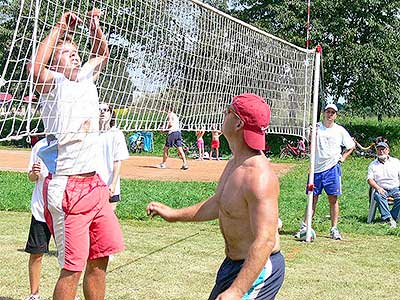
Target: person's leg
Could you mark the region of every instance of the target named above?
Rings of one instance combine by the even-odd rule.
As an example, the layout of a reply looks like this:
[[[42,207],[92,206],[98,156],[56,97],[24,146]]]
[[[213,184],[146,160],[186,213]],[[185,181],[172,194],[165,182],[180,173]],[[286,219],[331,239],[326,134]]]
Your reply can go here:
[[[169,148],[168,146],[164,146],[163,156],[163,160],[162,163],[165,164],[167,160],[168,156]]]
[[[53,294],[53,300],[74,300],[77,293],[77,289],[81,273],[82,272],[75,272],[62,269]]]
[[[389,196],[393,197],[394,199],[394,203],[391,212],[391,214],[394,220],[397,220],[399,216],[400,206],[400,189],[398,188],[396,188],[389,191]]]
[[[216,159],[219,160],[220,159],[219,156],[219,148],[216,148]]]
[[[83,282],[83,289],[84,295],[86,300],[100,300],[105,298],[106,273],[109,257],[108,257],[97,258],[99,259],[88,260],[87,263],[84,277]]]
[[[43,253],[33,254],[31,252],[28,265],[29,271],[30,292],[33,295],[39,294],[40,278],[40,277],[42,262]]]
[[[185,154],[182,147],[177,147],[178,152],[180,155],[183,161],[183,165],[186,166],[187,166],[187,162]]]
[[[36,220],[32,214],[30,228],[27,243],[25,249],[30,255],[28,265],[29,278],[30,286],[30,295],[39,295],[40,283],[40,277],[42,262],[42,258],[44,253],[48,253],[48,248],[51,235],[46,223]]]
[[[328,199],[330,207],[330,211],[331,227],[337,227],[338,222],[339,210],[338,196],[334,195],[328,195]]]
[[[374,198],[378,205],[380,211],[382,220],[387,220],[391,218],[392,217],[389,207],[387,199],[387,195],[381,195],[380,193],[376,192],[374,194]]]

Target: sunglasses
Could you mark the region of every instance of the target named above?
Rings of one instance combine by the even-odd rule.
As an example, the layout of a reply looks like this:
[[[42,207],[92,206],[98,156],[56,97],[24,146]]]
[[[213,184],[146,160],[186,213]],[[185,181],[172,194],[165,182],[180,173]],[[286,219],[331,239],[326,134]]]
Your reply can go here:
[[[238,118],[240,121],[241,119],[241,118],[235,111],[232,107],[231,104],[227,104],[229,105],[226,105],[225,110],[223,111],[225,115],[229,114],[230,113],[234,114],[234,116]]]
[[[100,113],[107,112],[111,111],[110,110],[109,108],[101,108],[99,109]]]

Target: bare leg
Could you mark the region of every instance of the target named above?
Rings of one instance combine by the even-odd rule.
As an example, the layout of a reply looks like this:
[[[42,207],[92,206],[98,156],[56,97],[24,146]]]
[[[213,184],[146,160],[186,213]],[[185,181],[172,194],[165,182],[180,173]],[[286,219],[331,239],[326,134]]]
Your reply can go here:
[[[185,165],[187,165],[187,162],[185,154],[182,147],[177,147],[178,153],[179,153],[181,158],[182,158],[184,166]]]
[[[216,148],[216,159],[219,160],[220,159],[219,156],[219,148]]]
[[[43,255],[44,254],[41,253],[37,254],[30,254],[29,263],[28,265],[29,273],[30,288],[31,294],[39,294],[40,278],[41,269],[42,263],[42,259]]]
[[[76,295],[77,291],[78,284],[81,273],[82,272],[76,272],[68,271],[64,269],[62,269],[53,294],[53,300],[74,300]]]
[[[330,206],[330,213],[331,223],[331,227],[337,227],[339,214],[339,208],[338,197],[333,195],[328,195],[328,198]]]
[[[117,202],[114,202],[110,203],[110,204],[114,212],[116,211],[117,206]]]
[[[92,260],[88,260],[83,281],[83,289],[84,295],[86,300],[104,300],[105,298],[106,273],[108,262],[109,257],[104,257]]]
[[[168,156],[169,147],[167,146],[165,146],[164,149],[163,155],[163,159],[162,163],[166,163]]]

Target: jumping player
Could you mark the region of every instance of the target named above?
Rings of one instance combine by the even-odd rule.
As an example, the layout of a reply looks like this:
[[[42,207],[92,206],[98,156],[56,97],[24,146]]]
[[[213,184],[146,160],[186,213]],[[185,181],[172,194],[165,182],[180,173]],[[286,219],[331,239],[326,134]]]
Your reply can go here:
[[[92,41],[91,59],[82,66],[77,47],[68,32],[74,32],[76,26],[83,21],[72,12],[64,13],[45,39],[40,43],[37,54],[32,64],[36,89],[40,94],[41,115],[44,122],[48,145],[40,149],[39,154],[51,174],[46,178],[44,186],[45,216],[50,229],[54,235],[61,269],[60,274],[54,290],[53,299],[74,300],[81,274],[84,269],[83,290],[85,299],[104,299],[106,270],[110,255],[123,250],[122,234],[116,217],[109,203],[109,192],[108,187],[95,172],[99,147],[99,112],[98,93],[95,83],[100,71],[107,63],[109,56],[108,45],[99,23],[100,10],[94,9],[88,13],[89,30]]]

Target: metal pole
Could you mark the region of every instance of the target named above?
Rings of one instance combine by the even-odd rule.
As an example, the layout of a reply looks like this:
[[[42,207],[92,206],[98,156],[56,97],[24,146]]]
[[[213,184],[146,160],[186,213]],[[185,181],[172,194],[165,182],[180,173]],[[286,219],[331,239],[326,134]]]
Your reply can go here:
[[[311,237],[312,213],[314,182],[315,159],[316,145],[316,133],[317,129],[316,126],[318,111],[319,82],[320,78],[320,65],[322,49],[319,45],[316,47],[315,68],[314,84],[313,97],[313,111],[312,130],[311,141],[310,168],[309,179],[307,187],[308,195],[308,200],[306,218],[307,231],[306,234],[306,242],[312,241]]]
[[[307,16],[306,33],[306,49],[309,49],[310,43],[310,4],[311,0],[308,0],[307,9]]]

